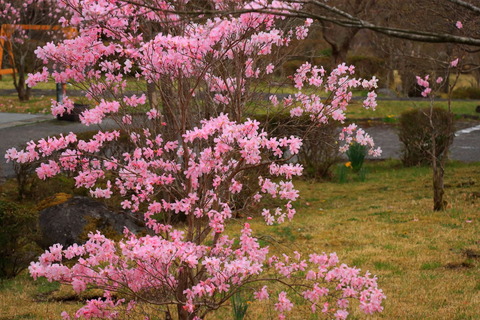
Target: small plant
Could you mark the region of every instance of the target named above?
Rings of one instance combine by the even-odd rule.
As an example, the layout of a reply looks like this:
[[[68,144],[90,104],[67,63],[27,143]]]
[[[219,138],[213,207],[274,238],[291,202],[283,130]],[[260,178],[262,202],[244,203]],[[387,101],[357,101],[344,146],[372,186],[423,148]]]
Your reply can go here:
[[[364,182],[366,181],[367,171],[365,167],[363,167],[358,171],[357,176],[359,182]]]
[[[346,183],[347,181],[348,170],[349,172],[351,169],[351,164],[352,163],[348,162],[347,163],[339,165],[338,166],[336,172],[336,176],[338,180],[339,183]]]
[[[367,154],[367,147],[357,142],[353,142],[350,146],[351,147],[347,150],[346,154],[349,160],[350,165],[353,171],[353,172],[358,173],[362,167],[364,162],[365,157]]]
[[[248,305],[250,301],[244,299],[242,295],[242,293],[237,291],[237,292],[233,294],[231,298],[233,317],[234,320],[243,320],[245,317],[249,305]]]
[[[383,122],[386,123],[395,123],[397,120],[395,116],[396,115],[391,114],[387,114],[389,115],[385,115],[387,116],[383,118]]]
[[[356,181],[363,182],[367,179],[366,178],[367,171],[363,166],[356,172],[353,170],[353,166],[351,161],[349,161],[345,163],[344,164],[338,165],[336,173],[337,181],[340,183],[345,183],[349,181],[348,176],[348,175],[350,171],[356,173],[356,178],[352,180]]]

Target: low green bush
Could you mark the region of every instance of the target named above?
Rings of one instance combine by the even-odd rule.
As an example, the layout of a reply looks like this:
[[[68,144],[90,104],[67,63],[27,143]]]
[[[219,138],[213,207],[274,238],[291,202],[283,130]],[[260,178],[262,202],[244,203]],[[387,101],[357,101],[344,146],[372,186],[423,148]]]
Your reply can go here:
[[[14,277],[27,267],[30,261],[39,253],[39,249],[34,240],[36,234],[37,218],[37,214],[18,205],[12,202],[0,200],[0,278]]]
[[[480,99],[480,88],[472,87],[462,87],[455,89],[452,93],[452,98],[455,99]]]
[[[442,108],[435,107],[431,109],[427,108],[409,110],[401,114],[399,121],[399,138],[402,143],[402,161],[405,166],[427,165],[431,164],[433,152],[433,143],[435,140],[435,156],[439,159],[447,156],[448,149],[453,141],[454,135],[453,114]]]

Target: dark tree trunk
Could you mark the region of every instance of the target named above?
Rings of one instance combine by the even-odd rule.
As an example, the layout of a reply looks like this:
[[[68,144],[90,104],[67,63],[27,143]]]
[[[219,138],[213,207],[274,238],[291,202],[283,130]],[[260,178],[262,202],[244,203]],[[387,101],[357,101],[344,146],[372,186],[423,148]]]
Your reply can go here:
[[[19,70],[17,74],[17,76],[13,75],[14,86],[15,86],[18,96],[19,100],[22,101],[27,101],[30,99],[31,93],[31,89],[30,87],[26,85],[26,81],[25,74],[23,71]]]
[[[31,88],[27,86],[23,86],[18,88],[17,89],[18,97],[20,101],[29,101],[29,100],[31,96]]]
[[[446,162],[447,162],[449,149],[453,142],[454,136],[453,114],[449,112],[443,128],[440,127],[439,119],[434,121],[433,109],[430,110],[430,122],[432,129],[432,159],[433,181],[433,189],[434,211],[442,211],[446,209],[447,205],[447,201],[444,200],[444,177]]]
[[[334,63],[334,67],[342,63],[347,62],[347,56],[349,49],[350,45],[349,41],[348,43],[344,43],[339,46],[332,46],[332,59]]]
[[[179,272],[178,279],[178,283],[176,295],[177,295],[177,301],[181,301],[181,302],[185,301],[186,298],[184,294],[184,290],[188,288],[188,284],[189,270],[187,269],[183,269],[183,270]],[[191,320],[196,317],[195,310],[193,313],[189,313],[185,308],[184,309],[185,305],[184,303],[178,303],[177,306],[177,310],[178,320]]]
[[[347,62],[347,56],[351,46],[353,39],[360,29],[354,28],[345,28],[336,26],[330,23],[322,23],[322,35],[325,41],[331,46],[332,52],[332,59],[335,66],[344,62]]]
[[[434,159],[433,168],[433,181],[434,203],[434,211],[442,211],[446,209],[446,202],[443,198],[444,194],[444,166],[436,159]]]

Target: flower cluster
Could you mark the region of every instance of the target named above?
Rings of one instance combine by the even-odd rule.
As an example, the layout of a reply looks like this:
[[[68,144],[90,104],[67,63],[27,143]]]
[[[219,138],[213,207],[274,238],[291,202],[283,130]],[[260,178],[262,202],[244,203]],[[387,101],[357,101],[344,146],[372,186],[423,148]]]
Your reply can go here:
[[[90,284],[105,289],[105,299],[91,300],[75,314],[76,318],[90,319],[95,318],[114,319],[126,304],[128,312],[136,307],[135,300],[123,299],[113,301],[110,292],[133,292],[137,299],[155,299],[154,303],[164,303],[169,301],[183,305],[183,309],[191,313],[200,314],[205,307],[202,301],[208,300],[212,306],[217,306],[233,291],[255,279],[262,282],[258,277],[261,273],[273,268],[293,288],[298,288],[303,298],[309,303],[311,312],[333,316],[337,319],[344,319],[350,314],[347,310],[352,299],[360,301],[360,309],[367,314],[383,311],[381,304],[386,295],[378,288],[376,278],[367,273],[361,276],[359,269],[340,264],[336,254],[312,254],[305,260],[297,251],[292,258],[284,254],[282,258],[274,256],[267,258],[268,248],[260,246],[256,238],[252,237],[250,225],[245,223],[238,246],[227,236],[220,236],[215,244],[208,247],[184,241],[183,232],[175,230],[171,232],[171,239],[167,240],[159,236],[137,237],[126,232],[126,237],[116,245],[110,240],[99,234],[90,233],[88,241],[82,246],[74,245],[65,249],[60,245],[54,245],[41,256],[38,262],[32,263],[29,269],[34,278],[42,276],[52,281],[58,281],[71,283],[76,292],[83,292]],[[270,289],[267,284],[253,294],[257,300],[273,300],[280,319],[285,319],[285,315],[295,307],[285,291],[281,291],[276,299],[269,294]],[[179,299],[177,292],[183,268],[197,269],[203,276],[201,281],[183,291],[186,301]],[[76,259],[79,261],[71,267],[63,264],[63,259]],[[63,319],[70,319],[69,315],[65,313]],[[152,296],[152,291],[160,294]],[[297,285],[303,279],[303,285]]]
[[[377,157],[381,155],[382,150],[379,148],[374,148],[374,144],[373,140],[370,135],[356,125],[352,124],[342,129],[338,140],[346,142],[340,147],[340,152],[347,152],[350,147],[351,143],[358,143],[359,145],[367,147],[368,153],[371,156]]]
[[[287,291],[276,292],[274,282],[298,288],[299,295],[309,303],[311,311],[342,319],[347,317],[351,299],[358,300],[362,311],[368,314],[381,311],[384,296],[373,277],[339,263],[336,255],[312,255],[306,260],[300,254],[273,256],[254,236],[249,223],[245,224],[238,240],[225,235],[225,228],[239,206],[250,208],[249,215],[261,215],[267,224],[282,223],[293,218],[296,213],[294,202],[300,196],[291,179],[302,174],[303,167],[293,161],[302,146],[302,139],[294,136],[276,138],[269,135],[257,120],[245,119],[244,112],[254,95],[251,88],[256,79],[271,74],[277,63],[271,59],[278,48],[286,46],[294,39],[304,39],[312,22],[308,19],[290,28],[277,27],[276,22],[283,17],[268,13],[248,12],[233,16],[211,17],[201,16],[193,22],[178,15],[188,1],[156,1],[153,9],[152,3],[115,0],[58,0],[70,15],[62,20],[64,25],[76,26],[80,31],[77,37],[37,49],[37,55],[47,63],[54,63],[56,72],[45,70],[29,78],[30,86],[51,77],[61,84],[70,81],[83,85],[93,106],[79,117],[85,125],[99,124],[107,117],[116,121],[118,129],[97,132],[91,139],[80,140],[75,134],[29,142],[25,150],[8,149],[6,159],[22,163],[43,160],[36,173],[44,180],[66,170],[74,177],[76,186],[88,188],[92,197],[107,198],[119,193],[122,209],[142,212],[150,234],[139,237],[126,230],[122,240],[115,242],[93,232],[85,244],[63,248],[59,245],[51,246],[30,269],[31,275],[70,284],[78,293],[94,286],[104,290],[104,298],[90,301],[75,314],[76,318],[115,318],[122,312],[132,311],[142,300],[154,304],[164,311],[175,306],[179,319],[199,319],[224,304],[232,294],[246,287],[256,291],[257,300],[270,300],[282,319],[295,307]],[[341,64],[331,72],[307,63],[299,68],[293,79],[299,93],[280,102],[277,96],[270,97],[272,104],[290,110],[292,116],[309,114],[313,125],[320,125],[331,120],[343,121],[354,87],[371,90],[364,102],[365,108],[375,108],[376,80],[353,79],[354,67]],[[216,10],[272,8],[278,11],[299,8],[300,4],[280,1],[213,1],[205,1]],[[379,154],[371,139],[363,130],[349,126],[340,135],[348,144],[352,139],[369,147],[372,154]],[[115,157],[101,151],[120,138],[128,140],[130,149]],[[133,79],[146,82],[147,89],[133,94],[127,88]],[[71,109],[72,101],[66,98],[62,104],[54,104],[52,111],[56,115]],[[327,99],[300,91],[307,86],[327,92]],[[261,208],[263,198],[274,198],[279,207]],[[113,292],[121,292],[122,300],[114,299]],[[183,221],[172,225],[172,220]],[[154,33],[146,30],[163,30]]]

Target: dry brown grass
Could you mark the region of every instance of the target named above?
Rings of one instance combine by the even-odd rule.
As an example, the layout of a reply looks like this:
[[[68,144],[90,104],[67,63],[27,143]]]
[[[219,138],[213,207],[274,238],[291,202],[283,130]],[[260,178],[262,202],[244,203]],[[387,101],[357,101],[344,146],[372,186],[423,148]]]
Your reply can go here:
[[[431,175],[428,168],[402,168],[392,163],[370,164],[366,182],[355,182],[346,184],[298,182],[302,196],[296,207],[301,207],[295,221],[287,226],[276,226],[271,231],[257,222],[253,230],[261,229],[260,234],[269,234],[288,246],[304,252],[322,251],[337,252],[342,261],[378,275],[380,287],[386,292],[385,312],[378,318],[389,319],[480,319],[480,198],[475,198],[475,193],[480,191],[480,165],[453,165],[446,171],[446,197],[449,203],[447,212],[432,212]]]
[[[380,287],[386,292],[385,310],[381,315],[369,318],[355,311],[353,319],[480,319],[480,198],[475,197],[480,190],[480,164],[452,164],[446,171],[446,197],[449,203],[447,212],[432,212],[431,187],[431,174],[428,168],[402,168],[398,162],[376,162],[368,164],[368,172],[366,182],[351,182],[343,184],[332,182],[315,183],[301,180],[296,182],[302,193],[301,199],[296,203],[298,214],[293,222],[271,227],[266,227],[259,216],[250,221],[257,237],[275,240],[275,247],[281,249],[299,250],[304,253],[317,252],[337,252],[342,261],[378,275]],[[58,319],[60,311],[78,308],[78,304],[51,302],[37,302],[36,293],[39,287],[24,277],[20,277],[0,290],[0,319]],[[267,306],[254,303],[250,305],[246,319],[270,319]],[[208,319],[231,319],[231,311],[226,308],[213,315]],[[289,319],[317,319],[304,313],[291,313]],[[236,233],[245,220],[238,220],[230,226],[231,233]]]
[[[44,281],[40,283],[35,283],[25,275],[21,275],[14,279],[2,282],[0,288],[0,320],[10,320],[31,319],[46,320],[61,319],[60,315],[62,311],[72,312],[78,309],[81,305],[77,302],[53,301],[48,301],[47,298],[55,287],[53,287]]]
[[[21,102],[17,99],[19,98],[15,95],[9,95],[5,96],[0,96],[0,112],[15,113],[20,113],[43,114],[49,114],[51,106],[51,100],[56,98],[52,96],[48,97],[43,96],[35,97],[31,97],[29,101]]]

